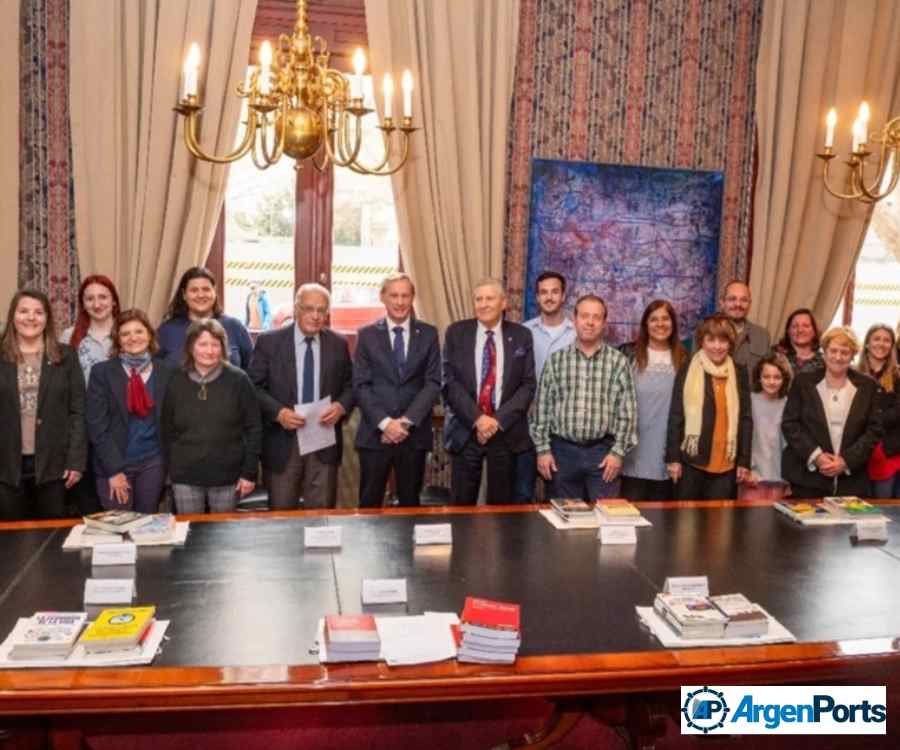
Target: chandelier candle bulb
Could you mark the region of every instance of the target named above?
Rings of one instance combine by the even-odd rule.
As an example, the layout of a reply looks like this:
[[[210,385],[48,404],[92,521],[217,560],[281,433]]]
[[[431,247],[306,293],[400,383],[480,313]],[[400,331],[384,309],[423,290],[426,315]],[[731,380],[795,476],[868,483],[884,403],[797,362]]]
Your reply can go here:
[[[862,140],[862,124],[859,116],[854,122],[852,128],[852,152],[857,153],[861,150]]]
[[[365,69],[365,56],[361,48],[357,48],[353,58],[355,74],[352,80],[351,91],[351,98],[360,100],[363,96],[363,76]]]
[[[402,77],[403,103],[403,116],[407,118],[412,118],[412,101],[413,79],[409,70],[405,70]]]
[[[860,107],[859,117],[858,119],[860,123],[860,147],[864,146],[867,142],[868,139],[867,134],[867,128],[870,115],[870,111],[867,102],[863,101]]]
[[[394,87],[392,78],[390,74],[385,74],[383,81],[384,111],[384,119],[388,120],[392,118],[392,101],[394,93]]]
[[[264,41],[261,46],[259,56],[260,60],[259,89],[259,93],[266,96],[270,93],[271,87],[271,74],[272,52],[271,44],[267,41]]]
[[[198,73],[200,58],[200,51],[197,43],[192,43],[183,68],[182,89],[182,99],[185,100],[193,96],[197,96],[198,90]]]
[[[831,108],[826,118],[826,126],[825,149],[833,149],[835,128],[837,121],[837,116],[835,108]]]

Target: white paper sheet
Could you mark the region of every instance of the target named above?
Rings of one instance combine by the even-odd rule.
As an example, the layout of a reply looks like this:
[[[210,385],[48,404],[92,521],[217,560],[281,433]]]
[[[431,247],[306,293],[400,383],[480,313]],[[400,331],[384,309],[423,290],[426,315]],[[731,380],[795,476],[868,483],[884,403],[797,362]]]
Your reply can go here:
[[[392,666],[409,665],[429,663],[455,658],[458,652],[450,629],[450,624],[459,624],[458,616],[454,613],[427,612],[420,616],[376,617],[375,620],[381,642],[381,651],[378,660],[383,660]],[[320,663],[334,663],[338,660],[330,659],[324,637],[324,619],[320,619],[317,628],[317,644]]]
[[[767,612],[766,614],[769,619],[769,627],[767,635],[747,637],[732,637],[697,639],[686,639],[679,636],[675,632],[652,607],[639,607],[635,608],[640,619],[666,648],[687,648],[708,647],[741,646],[796,642],[796,637]]]
[[[296,404],[294,408],[295,412],[306,420],[305,425],[296,430],[300,456],[305,455],[331,446],[336,445],[334,425],[322,425],[319,421],[323,413],[331,404],[330,395],[326,397],[310,403]]]
[[[67,658],[16,660],[9,659],[9,655],[16,631],[19,627],[26,627],[28,618],[19,618],[16,626],[0,646],[0,669],[15,669],[40,667],[47,668],[70,668],[128,666],[146,665],[152,662],[162,642],[166,630],[169,624],[169,620],[159,620],[155,621],[140,648],[132,649],[126,652],[94,654],[90,655],[85,654],[83,646],[77,644]]]

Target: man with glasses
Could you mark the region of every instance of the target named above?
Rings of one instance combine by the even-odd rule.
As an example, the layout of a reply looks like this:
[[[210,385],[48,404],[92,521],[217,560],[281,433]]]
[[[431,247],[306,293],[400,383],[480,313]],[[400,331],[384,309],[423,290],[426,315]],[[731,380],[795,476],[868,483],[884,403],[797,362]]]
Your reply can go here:
[[[756,365],[770,351],[770,339],[768,331],[764,328],[751,322],[747,318],[752,302],[750,289],[746,284],[738,280],[733,280],[726,285],[721,300],[722,311],[730,318],[737,332],[737,337],[732,355],[733,362],[744,366],[751,377]]]
[[[275,510],[296,509],[302,496],[304,508],[332,508],[336,502],[337,473],[342,454],[341,423],[354,407],[352,388],[352,365],[346,340],[325,327],[329,312],[330,296],[329,291],[317,283],[303,284],[295,294],[294,325],[260,334],[247,372],[256,387],[264,425],[262,463],[271,508]],[[321,414],[319,422],[334,429],[336,444],[301,456],[296,431],[306,425],[305,418],[296,412],[295,406],[314,402],[329,396],[332,402]]]

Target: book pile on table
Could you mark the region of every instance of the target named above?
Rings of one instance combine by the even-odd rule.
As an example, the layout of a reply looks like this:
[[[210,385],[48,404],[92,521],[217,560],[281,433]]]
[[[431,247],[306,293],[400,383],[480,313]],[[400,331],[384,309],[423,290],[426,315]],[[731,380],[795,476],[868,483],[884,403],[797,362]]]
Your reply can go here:
[[[136,545],[174,542],[176,537],[176,520],[174,515],[169,513],[150,515],[147,522],[128,531],[128,535]]]
[[[882,515],[881,509],[855,496],[849,496],[845,497],[823,497],[823,505],[832,513],[836,515],[851,518],[867,518],[876,517]]]
[[[553,510],[558,516],[568,523],[570,522],[596,518],[594,505],[579,499],[551,499],[550,503]]]
[[[378,661],[381,656],[381,643],[374,616],[370,614],[361,614],[357,615],[329,615],[325,617],[324,636],[328,660],[332,662],[341,661]]]
[[[597,501],[597,509],[600,511],[601,523],[605,524],[622,525],[635,525],[642,519],[642,515],[636,506],[624,499],[608,498],[610,499],[602,499]]]
[[[496,601],[467,596],[460,619],[461,623],[458,627],[458,661],[480,663],[499,663],[508,664],[514,662],[521,644],[520,621],[520,606],[516,604]]]
[[[707,639],[757,636],[766,634],[768,630],[768,617],[761,609],[741,594],[733,594],[717,596],[688,596],[663,593],[658,593],[654,603],[654,609],[679,636],[685,639]]]
[[[94,621],[88,625],[78,642],[84,649],[85,655],[139,650],[144,639],[150,631],[155,621],[155,606],[103,609]]]
[[[82,518],[86,528],[109,534],[124,534],[145,524],[150,523],[153,519],[152,515],[126,510],[108,510],[87,515]]]
[[[65,659],[74,647],[86,621],[86,612],[59,612],[47,611],[35,613],[24,621],[24,625],[18,626],[13,634],[9,658],[15,660],[42,659]]]
[[[133,511],[121,510],[110,510],[83,516],[84,526],[83,537],[89,537],[93,544],[121,542],[126,534],[136,545],[161,544],[175,542],[177,529],[175,516],[169,513],[157,514],[144,514]]]

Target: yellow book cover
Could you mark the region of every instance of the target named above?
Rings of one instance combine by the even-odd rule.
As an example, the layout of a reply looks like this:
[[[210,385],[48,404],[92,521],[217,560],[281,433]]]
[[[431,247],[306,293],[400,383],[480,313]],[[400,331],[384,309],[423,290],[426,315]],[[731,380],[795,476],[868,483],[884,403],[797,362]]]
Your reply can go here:
[[[141,607],[117,608],[103,610],[93,622],[89,624],[80,638],[80,642],[86,644],[101,642],[132,642],[137,643],[155,616],[155,606]]]

